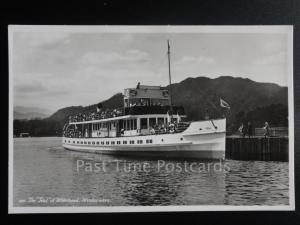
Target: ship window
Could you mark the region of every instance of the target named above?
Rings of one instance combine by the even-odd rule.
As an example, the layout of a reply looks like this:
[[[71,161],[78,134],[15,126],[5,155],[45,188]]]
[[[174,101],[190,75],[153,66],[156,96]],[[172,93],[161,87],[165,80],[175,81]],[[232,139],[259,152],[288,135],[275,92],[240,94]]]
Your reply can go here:
[[[84,144],[87,144],[85,141]]]
[[[151,140],[150,138],[149,143],[152,143],[152,139]]]
[[[96,142],[92,142],[93,146],[95,143]]]
[[[134,124],[133,120],[130,120],[130,127],[131,129],[129,130],[133,130],[134,128]]]
[[[106,144],[109,145],[109,141],[107,141]]]
[[[97,142],[97,145],[99,145],[99,142]]]
[[[183,139],[184,138],[180,138],[181,142]]]
[[[88,144],[91,144],[91,142],[88,142]]]
[[[127,144],[127,141],[123,141],[123,144]]]
[[[81,143],[82,144],[83,144],[82,140]]]
[[[73,141],[73,144],[75,144],[75,141]]]
[[[164,118],[158,118],[158,125],[160,125],[164,124]]]
[[[155,126],[156,122],[156,118],[149,118],[149,124],[150,128]]]
[[[127,130],[131,130],[130,125],[130,120],[126,120],[126,126]]]
[[[136,130],[137,128],[137,119],[133,119],[133,129]]]
[[[140,119],[141,129],[147,129],[147,118],[142,118]]]
[[[102,145],[104,145],[104,142],[101,142]]]
[[[79,144],[79,141],[77,141],[77,144]]]
[[[140,140],[140,144],[143,144],[143,140]]]
[[[112,142],[110,143],[114,145],[116,143],[114,141],[110,141]]]
[[[70,141],[67,142],[70,143]]]
[[[131,139],[130,144],[134,144],[134,140],[132,140]]]

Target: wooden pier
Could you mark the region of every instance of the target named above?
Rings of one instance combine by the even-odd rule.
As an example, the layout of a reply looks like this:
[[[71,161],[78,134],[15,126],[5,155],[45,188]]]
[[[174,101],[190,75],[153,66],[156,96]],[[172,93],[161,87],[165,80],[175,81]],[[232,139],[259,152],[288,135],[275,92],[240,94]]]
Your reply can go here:
[[[288,137],[250,137],[252,138],[244,137],[232,137],[230,136],[226,138],[226,159],[241,160],[250,160],[273,161],[279,161],[288,162],[289,158],[288,151],[289,153],[289,144]]]

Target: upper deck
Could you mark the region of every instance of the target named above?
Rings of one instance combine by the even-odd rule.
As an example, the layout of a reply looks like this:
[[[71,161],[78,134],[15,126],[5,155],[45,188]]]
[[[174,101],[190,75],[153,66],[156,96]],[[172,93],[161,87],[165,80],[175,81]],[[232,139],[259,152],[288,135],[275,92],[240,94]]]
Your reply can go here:
[[[159,86],[150,86],[142,85],[138,84],[136,88],[128,88],[124,90],[124,106],[121,108],[111,109],[107,109],[99,108],[93,112],[85,113],[79,113],[78,115],[70,116],[69,123],[78,124],[83,123],[87,123],[87,121],[98,121],[105,122],[109,121],[129,118],[130,116],[147,115],[165,115],[170,114],[184,116],[185,114],[183,106],[174,106],[170,107],[170,102],[168,90]]]
[[[169,91],[165,88],[163,88],[159,86],[150,86],[142,85],[138,84],[135,88],[128,88],[124,90],[124,108],[135,106],[165,106],[170,105],[170,100]]]

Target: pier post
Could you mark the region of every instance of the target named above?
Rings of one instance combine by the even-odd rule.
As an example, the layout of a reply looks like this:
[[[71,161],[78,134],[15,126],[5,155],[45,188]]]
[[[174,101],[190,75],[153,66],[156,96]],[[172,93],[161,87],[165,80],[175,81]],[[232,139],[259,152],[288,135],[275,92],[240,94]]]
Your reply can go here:
[[[289,149],[288,142],[288,137],[249,137],[251,138],[245,137],[246,138],[240,137],[230,137],[230,136],[226,138],[226,159],[241,160],[251,160],[274,161],[281,161],[288,162],[288,153]]]

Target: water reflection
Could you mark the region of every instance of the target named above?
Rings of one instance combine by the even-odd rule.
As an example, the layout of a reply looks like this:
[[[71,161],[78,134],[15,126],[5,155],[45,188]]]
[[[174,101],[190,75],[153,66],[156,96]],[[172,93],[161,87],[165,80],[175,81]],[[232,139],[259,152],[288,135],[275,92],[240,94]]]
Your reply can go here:
[[[246,161],[227,161],[230,163],[231,171],[226,174],[225,181],[226,185],[225,198],[226,199],[225,204],[234,205],[242,205],[246,204],[255,205],[265,205],[288,204],[289,199],[288,196],[289,185],[288,178],[288,163],[253,161],[252,162]]]
[[[20,203],[20,199],[39,196],[77,199],[75,198],[108,199],[108,202],[94,203],[81,202],[53,204],[49,206],[64,205],[85,206],[91,205],[104,206],[149,205],[277,205],[288,204],[288,163],[276,162],[256,162],[227,160],[221,164],[227,163],[231,171],[222,171],[206,170],[199,172],[188,170],[174,171],[162,166],[158,171],[158,159],[109,156],[66,151],[60,147],[60,139],[50,138],[30,138],[32,139],[14,140],[14,205],[19,206],[48,206],[50,204],[32,203]],[[128,163],[140,164],[149,163],[149,170],[133,170],[127,172]],[[175,164],[182,168],[186,165],[191,166],[195,161],[166,160],[165,164]],[[93,170],[78,169],[78,160],[92,164]],[[196,163],[202,163],[206,165],[212,162],[204,161],[196,161]],[[94,166],[97,162],[100,170],[96,172]],[[105,171],[101,170],[103,164],[105,164]],[[119,164],[115,163],[118,159]]]

